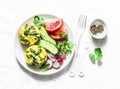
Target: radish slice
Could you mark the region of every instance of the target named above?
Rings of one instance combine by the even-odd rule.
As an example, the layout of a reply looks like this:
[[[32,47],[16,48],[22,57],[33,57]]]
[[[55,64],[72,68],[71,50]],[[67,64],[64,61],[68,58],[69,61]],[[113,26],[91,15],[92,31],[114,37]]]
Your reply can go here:
[[[63,59],[60,57],[58,57],[57,60],[60,64],[61,63],[63,62]]]
[[[56,62],[53,63],[53,68],[56,69],[60,68],[60,63],[56,61]]]
[[[66,59],[66,53],[64,53],[59,56],[63,59]]]
[[[49,59],[53,62],[55,62],[57,60],[54,58]]]
[[[51,60],[48,59],[46,62],[46,64],[50,64],[51,65],[47,68],[51,68],[53,64]]]
[[[52,55],[48,53],[47,52],[48,57],[51,61],[55,62],[56,60],[53,55]]]

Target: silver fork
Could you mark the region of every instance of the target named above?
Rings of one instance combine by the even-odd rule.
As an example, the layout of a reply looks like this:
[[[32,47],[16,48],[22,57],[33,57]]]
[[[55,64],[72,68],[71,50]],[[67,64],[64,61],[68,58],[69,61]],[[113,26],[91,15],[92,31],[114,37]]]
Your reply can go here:
[[[78,36],[76,42],[75,46],[77,47],[75,48],[75,54],[73,59],[72,66],[74,64],[75,68],[73,67],[70,68],[69,76],[72,77],[76,76],[76,67],[78,67],[79,66],[79,67],[83,67],[81,66],[81,63],[79,64],[80,61],[78,61],[77,66],[76,66],[75,61],[77,61],[77,60],[81,60],[81,59],[77,59],[78,58],[78,50],[79,50],[80,41],[85,31],[85,28],[86,28],[86,21],[87,21],[87,16],[86,15],[80,15],[78,20],[78,25],[77,25],[77,35]],[[77,68],[79,71],[78,71],[78,76],[83,77],[84,76],[84,73],[83,73],[82,68]],[[80,65],[80,66],[79,65]]]

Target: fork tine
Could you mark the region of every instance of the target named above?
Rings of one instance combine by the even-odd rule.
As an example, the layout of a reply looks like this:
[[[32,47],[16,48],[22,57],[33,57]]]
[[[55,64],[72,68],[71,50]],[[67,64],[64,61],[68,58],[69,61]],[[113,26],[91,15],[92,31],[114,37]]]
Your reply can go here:
[[[78,28],[85,29],[86,25],[87,16],[85,15],[80,15],[79,17],[78,24]],[[82,32],[81,31],[81,33],[82,33]]]
[[[82,36],[84,32],[86,27],[86,23],[87,17],[86,15],[80,15],[78,21],[78,31],[77,31],[79,34],[78,38],[81,39],[81,35]]]

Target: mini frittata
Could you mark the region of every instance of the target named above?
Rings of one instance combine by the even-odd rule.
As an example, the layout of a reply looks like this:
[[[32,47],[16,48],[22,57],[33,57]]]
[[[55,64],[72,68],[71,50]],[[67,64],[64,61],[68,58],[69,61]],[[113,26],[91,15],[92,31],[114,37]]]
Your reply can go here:
[[[24,44],[28,44],[29,46],[33,45],[37,42],[38,42],[40,35],[40,31],[37,26],[31,23],[29,24],[27,24],[21,27],[18,33],[20,40],[21,43]]]
[[[45,49],[37,45],[32,45],[34,46],[30,46],[30,47],[26,49],[25,58],[26,61],[28,65],[30,65],[40,67],[46,62],[47,58],[47,53]]]

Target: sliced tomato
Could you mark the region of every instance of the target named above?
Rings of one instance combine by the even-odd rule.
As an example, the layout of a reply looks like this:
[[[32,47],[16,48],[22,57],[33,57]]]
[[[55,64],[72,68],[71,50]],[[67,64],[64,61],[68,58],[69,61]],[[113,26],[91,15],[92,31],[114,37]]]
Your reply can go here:
[[[60,34],[64,33],[68,34],[68,31],[66,27],[62,26],[60,29],[54,32],[56,34]]]
[[[50,35],[53,39],[58,40],[60,41],[65,39],[67,37],[68,33],[67,29],[65,27],[61,27],[61,28],[53,33],[50,33]]]
[[[65,39],[64,38],[59,36],[59,35],[54,34],[50,34],[50,36],[54,39],[58,41]]]
[[[59,19],[57,19],[51,22],[46,22],[46,26],[45,26],[47,31],[49,32],[53,32],[58,30],[59,29],[63,26],[63,21],[60,17]]]

